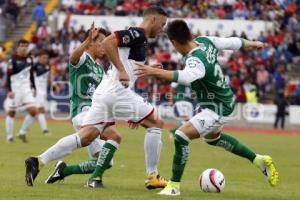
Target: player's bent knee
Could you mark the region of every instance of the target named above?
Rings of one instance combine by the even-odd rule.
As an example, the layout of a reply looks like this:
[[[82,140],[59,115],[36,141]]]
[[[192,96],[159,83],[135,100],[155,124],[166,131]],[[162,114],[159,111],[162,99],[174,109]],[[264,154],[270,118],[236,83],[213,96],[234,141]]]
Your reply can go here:
[[[84,147],[90,145],[93,140],[98,137],[100,133],[99,130],[95,127],[91,126],[89,127],[85,127],[81,129],[80,128],[79,135],[81,143],[81,146]]]
[[[16,114],[16,112],[14,111],[8,111],[7,114],[9,117],[14,118]]]
[[[207,144],[212,145],[216,145],[216,144],[219,140],[221,136],[221,132],[217,133],[210,133],[204,136],[204,139]]]
[[[29,107],[31,108],[27,108],[29,109],[27,110],[29,114],[33,117],[35,117],[37,113],[37,111],[36,107]]]
[[[112,140],[118,143],[119,145],[121,143],[122,139],[122,138],[118,133],[114,132],[110,132],[110,133],[105,135],[105,136],[107,139],[108,140]]]

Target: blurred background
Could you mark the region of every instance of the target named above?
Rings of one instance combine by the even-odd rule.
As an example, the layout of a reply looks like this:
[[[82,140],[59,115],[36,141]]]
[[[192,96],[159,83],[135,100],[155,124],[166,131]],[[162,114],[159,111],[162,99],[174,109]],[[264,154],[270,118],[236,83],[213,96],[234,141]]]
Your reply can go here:
[[[278,107],[284,107],[286,120],[286,129],[300,128],[300,2],[295,0],[251,0],[247,1],[237,0],[161,0],[130,0],[126,1],[116,0],[21,0],[0,0],[0,110],[3,114],[3,103],[7,92],[5,87],[6,79],[7,60],[14,51],[15,42],[23,37],[30,42],[30,54],[35,58],[39,51],[46,50],[50,57],[52,80],[48,87],[49,93],[49,112],[68,112],[69,93],[68,88],[68,59],[70,52],[79,45],[87,29],[94,20],[96,25],[112,30],[122,29],[132,26],[138,26],[144,9],[152,5],[162,6],[167,12],[169,18],[185,18],[195,35],[228,37],[235,36],[251,40],[257,40],[267,43],[268,47],[260,51],[254,50],[231,52],[233,51],[221,51],[218,59],[228,80],[238,100],[236,119],[241,122],[233,125],[251,127],[266,127],[273,128]],[[169,82],[151,79],[139,79],[134,89],[154,104],[158,106],[164,117],[171,117],[174,113],[172,95],[174,91]],[[149,40],[148,47],[148,64],[162,62],[165,69],[182,69],[181,56],[175,51],[165,35],[161,34],[158,38]]]

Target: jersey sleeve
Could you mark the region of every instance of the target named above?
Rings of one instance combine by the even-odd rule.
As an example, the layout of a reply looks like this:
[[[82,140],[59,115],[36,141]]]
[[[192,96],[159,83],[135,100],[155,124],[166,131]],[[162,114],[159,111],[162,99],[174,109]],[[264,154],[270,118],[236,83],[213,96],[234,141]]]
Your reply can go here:
[[[244,43],[243,39],[236,37],[223,38],[221,37],[207,37],[215,46],[217,49],[222,50],[238,50],[244,47]]]
[[[70,62],[69,62],[71,67],[78,68],[85,62],[87,56],[85,52],[81,55],[81,56],[77,64],[75,65],[74,65]]]
[[[190,84],[191,83],[196,80],[199,79],[203,78],[205,75],[205,67],[203,63],[199,58],[195,57],[190,57],[186,60],[185,64],[185,68],[182,70],[177,70],[175,73],[175,81],[179,83],[184,85],[189,86]],[[176,80],[177,78],[177,81]]]
[[[118,41],[118,47],[131,47],[136,45],[143,44],[146,40],[146,38],[144,30],[140,28],[129,28],[128,30],[124,30],[116,31],[114,33]]]

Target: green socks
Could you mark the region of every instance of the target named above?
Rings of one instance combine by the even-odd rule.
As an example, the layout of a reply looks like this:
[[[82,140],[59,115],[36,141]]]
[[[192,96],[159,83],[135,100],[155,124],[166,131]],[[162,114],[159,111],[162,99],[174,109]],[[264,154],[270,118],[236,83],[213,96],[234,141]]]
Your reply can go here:
[[[118,143],[112,140],[108,140],[103,146],[101,150],[100,154],[97,161],[96,167],[93,173],[90,178],[91,179],[100,178],[98,177],[102,178],[102,174],[104,173],[105,169],[107,169],[111,160],[112,159],[114,154],[118,147]]]
[[[96,166],[97,160],[90,160],[86,161],[76,165],[69,165],[64,168],[63,172],[63,176],[66,177],[73,174],[87,174],[91,173],[95,170]]]
[[[241,143],[236,139],[234,137],[223,133],[220,137],[219,139],[212,141],[205,141],[209,144],[215,146],[219,146],[227,150],[228,151],[240,156],[246,158],[252,162],[256,156],[256,154],[249,148],[243,144]]]
[[[185,166],[189,156],[189,146],[188,146],[190,141],[184,133],[176,129],[174,141],[175,145],[175,153],[173,158],[172,175],[171,181],[174,182],[180,182],[182,176],[184,171]]]

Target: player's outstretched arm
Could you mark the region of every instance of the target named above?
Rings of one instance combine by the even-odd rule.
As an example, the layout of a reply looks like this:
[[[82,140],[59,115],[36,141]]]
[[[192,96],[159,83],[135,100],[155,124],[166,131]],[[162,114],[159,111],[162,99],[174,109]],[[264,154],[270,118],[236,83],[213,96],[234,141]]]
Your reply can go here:
[[[84,42],[80,44],[80,46],[75,49],[71,54],[69,60],[70,58],[70,63],[75,66],[76,65],[77,65],[80,59],[80,58],[84,52],[94,39],[95,38],[96,38],[99,33],[98,34],[98,29],[94,27],[94,22],[93,22],[89,31],[89,35]]]
[[[253,48],[260,49],[266,47],[266,44],[259,41],[252,41],[237,37],[221,38],[223,37],[207,37],[216,47],[217,49],[222,50],[233,50],[246,49]]]
[[[162,69],[160,64],[155,64],[150,66],[137,63],[135,64],[139,67],[135,70],[136,75],[140,77],[147,76],[153,76],[158,78],[161,79],[169,81],[177,82],[187,86],[195,80],[203,78],[205,74],[205,69],[204,65],[201,61],[201,60],[195,57],[191,57],[186,60],[185,67],[183,70],[178,70],[174,71],[170,70],[166,70]]]

